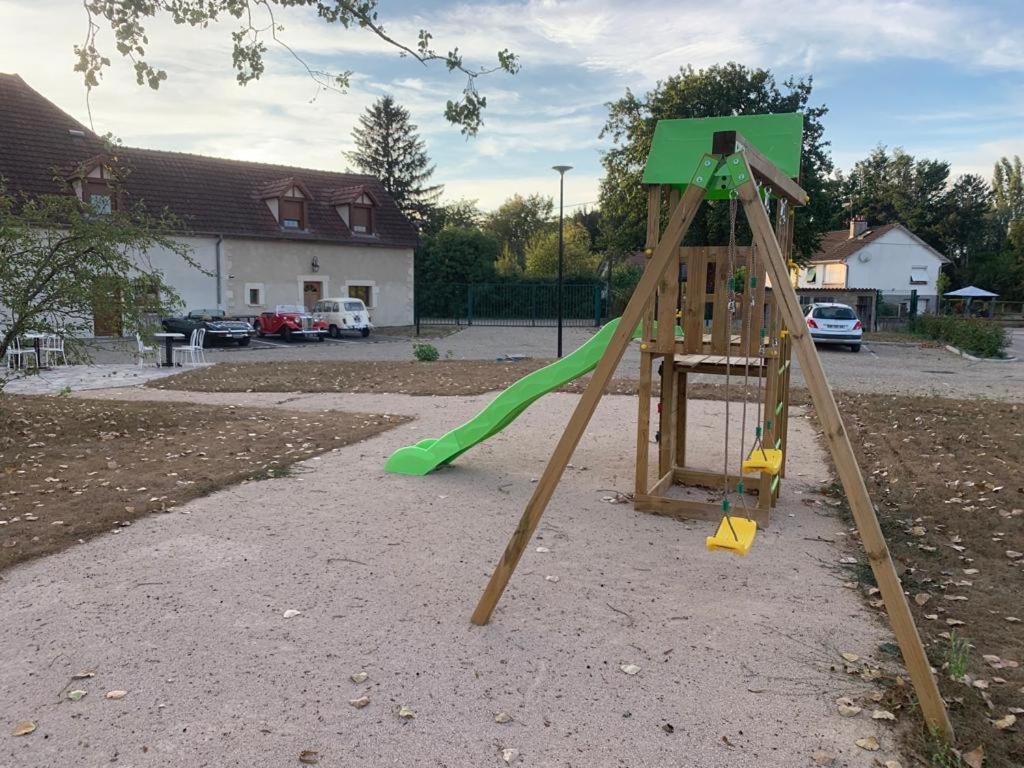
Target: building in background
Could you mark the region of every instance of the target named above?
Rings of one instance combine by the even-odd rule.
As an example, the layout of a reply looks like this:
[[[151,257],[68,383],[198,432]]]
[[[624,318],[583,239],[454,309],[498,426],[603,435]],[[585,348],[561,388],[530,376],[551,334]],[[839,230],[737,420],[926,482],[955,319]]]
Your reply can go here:
[[[374,323],[385,327],[413,323],[413,253],[418,233],[377,179],[367,175],[330,172],[137,148],[113,147],[27,85],[19,76],[0,73],[0,173],[10,193],[31,195],[73,194],[104,209],[143,203],[152,214],[167,209],[184,223],[188,235],[182,235],[202,269],[192,268],[170,253],[151,252],[140,256],[164,273],[165,281],[179,293],[187,308],[221,308],[230,315],[254,316],[279,304],[313,304],[322,297],[358,296],[369,307]],[[95,336],[119,335],[119,321],[97,307],[94,313]]]
[[[854,217],[848,230],[826,232],[819,251],[811,259],[807,266],[800,269],[797,288],[802,302],[833,301],[854,306],[866,327],[874,327],[874,293],[884,304],[895,305],[897,312],[905,315],[909,307],[911,292],[917,291],[919,313],[935,313],[939,302],[937,283],[942,266],[951,262],[901,224],[889,224],[874,228],[862,217]],[[870,317],[865,315],[872,308]]]

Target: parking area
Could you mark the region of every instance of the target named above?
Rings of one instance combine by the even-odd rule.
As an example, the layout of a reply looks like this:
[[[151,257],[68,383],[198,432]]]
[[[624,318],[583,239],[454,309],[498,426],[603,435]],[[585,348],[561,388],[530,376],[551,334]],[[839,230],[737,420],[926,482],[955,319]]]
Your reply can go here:
[[[850,391],[1024,401],[1024,329],[1015,329],[1010,354],[1021,355],[1015,362],[977,362],[964,359],[940,347],[890,342],[865,342],[859,354],[842,347],[820,346],[819,353],[834,389]],[[514,356],[542,359],[555,358],[557,339],[555,328],[492,327],[470,326],[438,339],[375,333],[366,338],[355,336],[317,341],[286,342],[275,337],[255,338],[248,347],[220,346],[207,349],[208,362],[333,361],[362,360],[383,361],[412,361],[415,342],[432,343],[439,351],[442,360],[492,360]],[[122,363],[132,361],[130,346],[115,346],[107,344],[92,351],[97,363]],[[592,335],[594,328],[564,328],[563,349],[568,354]],[[639,364],[639,350],[635,344],[625,354],[618,371],[619,378],[636,378]],[[794,361],[794,386],[804,386],[798,364]],[[430,328],[433,337],[439,329]]]

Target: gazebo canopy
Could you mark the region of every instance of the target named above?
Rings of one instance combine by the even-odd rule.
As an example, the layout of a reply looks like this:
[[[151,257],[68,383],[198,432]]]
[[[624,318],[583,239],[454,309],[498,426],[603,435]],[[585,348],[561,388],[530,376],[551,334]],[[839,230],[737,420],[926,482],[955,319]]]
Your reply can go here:
[[[963,298],[997,298],[998,294],[973,286],[968,286],[957,290],[945,293],[944,296],[948,297]]]

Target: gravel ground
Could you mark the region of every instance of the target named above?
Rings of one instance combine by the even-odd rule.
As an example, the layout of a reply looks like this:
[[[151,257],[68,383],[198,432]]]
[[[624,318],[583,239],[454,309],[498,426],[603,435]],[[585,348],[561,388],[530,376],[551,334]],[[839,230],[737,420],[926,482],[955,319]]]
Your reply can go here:
[[[490,626],[474,628],[467,619],[578,397],[561,393],[542,399],[509,428],[439,473],[423,478],[384,475],[383,460],[394,448],[440,433],[474,414],[489,397],[421,398],[387,395],[216,395],[133,389],[82,396],[384,412],[414,414],[418,420],[304,464],[294,476],[246,484],[189,503],[177,513],[140,519],[129,530],[10,570],[3,585],[6,618],[0,625],[0,694],[8,733],[0,743],[0,764],[25,767],[78,765],[295,766],[302,751],[316,751],[321,766],[504,765],[502,751],[521,766],[809,766],[816,751],[835,755],[837,766],[870,766],[894,756],[890,725],[836,714],[835,698],[870,690],[858,677],[841,674],[840,650],[870,658],[889,635],[836,569],[844,529],[812,503],[810,491],[829,475],[811,423],[796,416],[791,427],[791,469],[774,522],[744,560],[704,550],[709,524],[684,524],[601,501],[609,489],[628,490],[633,469],[632,434],[636,404],[631,398],[605,398]],[[694,409],[693,451],[713,466],[721,443],[722,403],[706,402]],[[861,751],[853,742],[872,733],[883,743],[880,752]],[[22,719],[39,726],[28,736],[8,735]],[[77,703],[65,697],[75,687],[89,692]],[[347,703],[365,694],[370,704],[359,710]],[[416,711],[414,720],[397,716],[402,705]],[[93,678],[71,681],[80,670],[96,671]],[[632,677],[619,670],[630,663],[641,669]],[[128,692],[116,701],[104,697],[112,689]],[[362,670],[369,678],[357,685],[349,677]]]
[[[972,398],[977,397],[1024,401],[1024,329],[1015,329],[1013,350],[1019,353],[1019,361],[1006,363],[972,362],[940,348],[888,343],[865,343],[858,355],[845,348],[818,348],[833,389],[849,391]],[[212,349],[207,356],[209,361],[332,360],[411,360],[413,340],[372,336],[367,340],[358,339],[287,345],[276,340],[256,341],[247,349],[232,347]],[[556,349],[556,331],[552,328],[483,327],[474,325],[446,338],[429,340],[443,355],[458,359],[494,359],[502,355],[519,354],[536,358],[552,358]],[[636,378],[639,362],[639,347],[635,344],[628,349],[616,375],[625,378]],[[574,350],[591,336],[593,328],[564,328],[564,350]],[[794,361],[793,386],[804,387],[802,375]],[[105,352],[98,354],[98,360],[107,361],[116,354]],[[717,381],[719,377],[704,377],[708,381]]]

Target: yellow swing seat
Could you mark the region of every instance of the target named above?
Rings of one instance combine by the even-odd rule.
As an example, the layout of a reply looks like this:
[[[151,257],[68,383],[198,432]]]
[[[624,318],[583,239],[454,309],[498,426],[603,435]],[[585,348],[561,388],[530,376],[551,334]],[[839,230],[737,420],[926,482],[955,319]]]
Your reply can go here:
[[[780,472],[783,459],[783,452],[779,449],[764,449],[756,448],[747,460],[743,461],[741,465],[741,470],[744,474],[760,472],[776,475]]]
[[[726,551],[745,556],[752,545],[757,529],[757,522],[743,517],[729,516],[727,520],[724,516],[715,535],[707,538],[706,543],[708,551]]]

